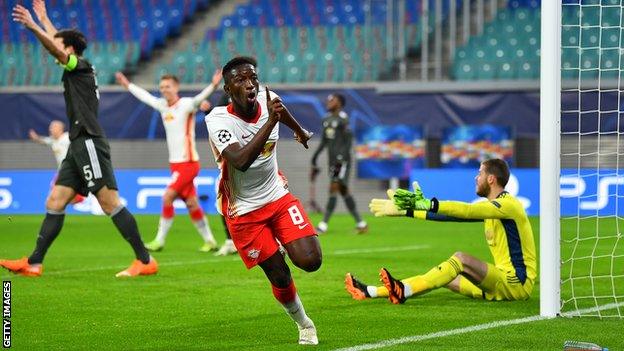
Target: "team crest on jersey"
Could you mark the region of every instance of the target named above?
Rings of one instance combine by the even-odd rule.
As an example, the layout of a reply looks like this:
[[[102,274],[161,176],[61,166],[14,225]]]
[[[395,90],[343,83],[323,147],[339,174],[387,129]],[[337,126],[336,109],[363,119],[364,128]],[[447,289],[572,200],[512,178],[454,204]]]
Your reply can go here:
[[[258,258],[260,254],[260,250],[256,249],[252,249],[247,252],[247,255],[249,258],[254,260]]]
[[[260,157],[269,157],[272,153],[275,148],[276,144],[275,142],[267,142],[264,146],[264,147],[260,155]]]
[[[219,130],[217,133],[217,138],[220,143],[224,143],[228,142],[231,138],[231,134],[229,131],[225,130]]]
[[[174,118],[173,114],[169,113],[165,114],[163,118],[165,122],[169,122],[173,120],[174,120]]]

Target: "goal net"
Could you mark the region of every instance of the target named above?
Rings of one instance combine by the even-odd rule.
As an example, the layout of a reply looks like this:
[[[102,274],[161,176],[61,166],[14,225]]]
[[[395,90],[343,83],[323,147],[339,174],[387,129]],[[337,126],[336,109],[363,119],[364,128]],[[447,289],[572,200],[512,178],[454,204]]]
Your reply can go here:
[[[623,0],[563,0],[561,6],[561,27],[560,164],[560,298],[560,312],[567,316],[589,316],[622,318],[624,314],[624,196],[624,136],[624,116],[622,94],[624,33],[622,29]]]

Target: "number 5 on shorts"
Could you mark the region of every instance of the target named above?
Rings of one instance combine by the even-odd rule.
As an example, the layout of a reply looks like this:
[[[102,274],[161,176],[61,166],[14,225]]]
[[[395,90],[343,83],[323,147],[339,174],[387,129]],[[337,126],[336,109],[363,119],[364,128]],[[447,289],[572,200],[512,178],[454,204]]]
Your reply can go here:
[[[289,206],[288,211],[291,217],[292,221],[294,225],[298,225],[304,222],[304,218],[300,211],[296,205],[294,205],[290,207]]]
[[[83,167],[83,171],[85,178],[85,180],[89,181],[93,178],[93,174],[90,168],[92,166],[88,165],[86,165]]]

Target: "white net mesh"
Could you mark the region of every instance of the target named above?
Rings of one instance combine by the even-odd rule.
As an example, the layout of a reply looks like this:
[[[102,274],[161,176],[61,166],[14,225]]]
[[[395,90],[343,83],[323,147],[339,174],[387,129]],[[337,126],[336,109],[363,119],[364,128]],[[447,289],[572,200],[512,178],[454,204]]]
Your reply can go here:
[[[562,47],[561,160],[562,164],[561,213],[561,297],[562,311],[567,315],[584,315],[621,318],[624,314],[624,241],[622,230],[624,226],[624,175],[620,161],[624,161],[624,140],[620,140],[624,129],[622,105],[623,56],[624,40],[622,24],[623,0],[564,0],[562,11]],[[614,308],[608,309],[590,308],[613,304]]]

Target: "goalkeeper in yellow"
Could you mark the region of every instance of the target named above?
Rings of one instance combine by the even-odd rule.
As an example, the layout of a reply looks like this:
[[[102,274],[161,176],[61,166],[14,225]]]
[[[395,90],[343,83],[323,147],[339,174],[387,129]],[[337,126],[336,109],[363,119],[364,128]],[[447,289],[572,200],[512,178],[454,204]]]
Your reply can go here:
[[[402,280],[396,280],[384,267],[380,271],[380,276],[384,286],[378,287],[366,285],[347,273],[345,280],[347,290],[355,300],[377,297],[388,297],[393,304],[403,304],[409,297],[417,296],[441,287],[445,287],[453,291],[472,298],[491,300],[524,300],[530,297],[536,277],[536,252],[531,226],[523,207],[519,201],[504,190],[509,178],[509,168],[505,161],[498,159],[491,159],[483,162],[476,177],[476,192],[478,196],[485,197],[488,201],[476,203],[468,203],[425,198],[416,182],[413,193],[399,188],[396,193],[388,189],[388,199],[373,199],[368,207],[375,216],[406,216],[424,220],[445,221],[483,221],[485,238],[494,259],[494,264],[482,261],[464,252],[456,252],[447,260],[434,267],[427,273]]]

